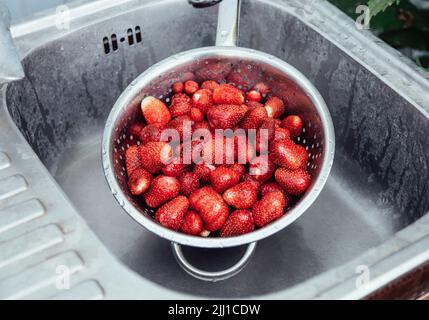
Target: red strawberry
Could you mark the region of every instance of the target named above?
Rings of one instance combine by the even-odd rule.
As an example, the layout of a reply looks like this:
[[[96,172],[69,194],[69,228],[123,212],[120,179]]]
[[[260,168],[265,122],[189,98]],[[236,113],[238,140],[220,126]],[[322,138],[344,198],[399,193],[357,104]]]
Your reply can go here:
[[[289,130],[284,128],[279,127],[275,129],[274,134],[274,140],[290,140],[290,134]]]
[[[303,122],[301,118],[299,116],[295,115],[290,115],[283,119],[282,123],[281,124],[282,127],[288,129],[292,138],[296,138],[301,134],[303,127]]]
[[[253,109],[248,111],[241,122],[240,126],[244,129],[258,129],[261,125],[267,118],[268,117],[267,110],[263,107],[257,107]]]
[[[245,101],[244,95],[242,91],[229,84],[221,84],[220,86],[214,89],[213,94],[213,102],[216,104],[238,105],[242,105]]]
[[[193,171],[200,180],[205,183],[209,183],[210,181],[210,173],[216,168],[212,165],[206,164],[195,164],[194,169],[194,171]]]
[[[266,195],[267,193],[277,191],[281,192],[285,192],[280,185],[276,182],[267,182],[263,184],[260,189],[262,197]]]
[[[254,221],[258,227],[262,227],[271,222],[283,216],[286,205],[286,200],[284,195],[282,192],[274,191],[275,192],[270,192],[263,196],[261,200],[255,203],[252,209]]]
[[[248,106],[248,110],[252,110],[258,107],[263,107],[264,105],[262,103],[254,101],[247,101],[246,104]]]
[[[138,122],[134,122],[128,129],[127,132],[129,136],[132,136],[138,138],[140,133],[144,127],[144,125]]]
[[[149,187],[152,179],[152,175],[147,171],[144,169],[135,169],[131,174],[128,181],[128,185],[130,192],[134,195],[140,195],[144,193]]]
[[[293,170],[305,167],[307,163],[308,157],[307,152],[304,147],[296,144],[290,140],[274,140],[270,145],[269,149],[269,153],[271,158],[273,162],[279,166],[287,168]]]
[[[227,189],[237,184],[238,183],[240,179],[240,175],[235,171],[230,168],[228,168],[224,166],[220,166],[210,173],[210,179],[213,189],[218,192],[221,193]]]
[[[202,122],[204,119],[204,114],[200,109],[192,107],[190,111],[190,117],[192,121],[197,122]]]
[[[211,91],[212,93],[213,91],[213,90],[219,86],[219,83],[215,81],[211,80],[207,80],[203,82],[201,86],[201,89],[206,89]]]
[[[140,148],[142,147],[135,145],[128,148],[125,153],[125,161],[126,171],[129,177],[131,175],[133,171],[142,167],[141,152]]]
[[[192,235],[199,235],[203,230],[203,222],[201,218],[198,214],[198,213],[192,210],[191,210],[186,213],[181,229],[184,233]]]
[[[221,129],[233,128],[238,124],[247,112],[247,107],[244,105],[238,105],[222,104],[211,107],[207,113],[207,117],[210,125],[212,128]]]
[[[164,129],[164,125],[160,123],[154,123],[152,124],[146,125],[140,132],[139,137],[142,144],[146,144],[149,142],[156,142],[160,141],[161,134]]]
[[[175,161],[173,159],[173,161],[162,168],[162,173],[163,171],[164,175],[174,177],[179,177],[184,171],[186,167],[186,165],[178,162],[181,160],[179,159]]]
[[[209,124],[206,120],[203,120],[203,121],[195,123],[194,124],[192,128],[193,133],[194,132],[199,129],[203,129],[206,130],[211,131],[211,128]]]
[[[250,68],[248,64],[240,64],[235,67],[228,76],[227,78],[227,82],[233,84],[238,87],[243,89],[248,90],[250,86],[255,80],[259,75],[258,76],[259,69],[255,67],[251,67]]]
[[[266,96],[269,92],[270,94],[270,90],[269,86],[262,82],[260,82],[256,84],[251,89],[259,92],[264,96]]]
[[[186,132],[188,134],[187,136],[189,140],[191,138],[192,122],[191,118],[187,115],[183,115],[177,117],[173,119],[167,124],[167,128],[176,130],[180,137],[180,139],[185,139],[184,133]]]
[[[283,101],[279,98],[274,96],[269,98],[268,98],[264,105],[267,111],[268,117],[273,118],[278,118],[284,113],[285,109]]]
[[[172,85],[172,89],[173,93],[182,93],[184,90],[184,84],[181,82],[176,82]]]
[[[251,161],[255,156],[255,151],[254,147],[252,143],[253,142],[244,135],[235,135],[234,138],[234,160],[240,164],[245,164]]]
[[[142,112],[147,124],[158,123],[165,125],[171,120],[171,115],[166,105],[160,100],[152,96],[148,96],[142,100],[141,104],[141,108]]]
[[[144,195],[144,199],[146,203],[149,207],[154,208],[158,207],[164,203],[178,196],[180,189],[180,184],[177,178],[160,175],[155,177],[152,182],[148,191]]]
[[[192,99],[193,107],[198,109],[205,114],[213,104],[212,93],[213,92],[207,89],[200,89],[193,94]]]
[[[302,169],[291,170],[284,168],[278,168],[275,173],[275,179],[286,192],[292,195],[299,195],[305,192],[309,186],[311,182],[311,177],[308,172]]]
[[[221,230],[221,237],[227,237],[236,236],[248,233],[254,230],[254,221],[251,212],[244,210],[236,210],[230,215]]]
[[[275,130],[275,123],[274,119],[270,118],[268,118],[262,123],[260,128],[257,132],[256,139],[256,151],[262,154],[266,154],[268,150],[269,142],[270,141],[274,138]]]
[[[246,170],[245,166],[241,164],[237,163],[235,163],[233,164],[228,166],[228,167],[237,172],[240,176],[244,174]]]
[[[220,81],[226,78],[226,77],[231,70],[231,64],[226,62],[214,62],[203,67],[196,71],[196,75],[199,80],[206,80],[208,79],[216,81]]]
[[[253,90],[247,92],[246,97],[248,101],[260,102],[262,98],[262,94],[259,91]]]
[[[242,175],[242,178],[243,182],[248,182],[252,184],[256,189],[259,189],[262,183],[261,182],[254,179],[254,176],[251,175],[247,173],[246,173]]]
[[[194,94],[199,88],[199,87],[198,83],[192,80],[189,80],[185,82],[184,87],[185,92],[190,95]]]
[[[191,172],[185,172],[180,176],[179,181],[181,186],[180,193],[186,196],[190,196],[189,195],[200,187],[200,183],[198,177],[195,173]]]
[[[223,194],[223,198],[227,204],[232,206],[238,209],[247,209],[251,207],[256,202],[257,198],[257,194],[258,192],[256,188],[252,183],[247,181],[248,182],[242,182],[226,190]]]
[[[197,211],[205,222],[205,228],[210,231],[215,231],[221,229],[227,218],[229,214],[228,206],[224,201],[221,195],[220,195],[210,187],[202,187],[191,194],[189,198],[190,207]]]
[[[255,158],[251,161],[249,168],[249,172],[253,177],[256,181],[264,182],[270,179],[274,173],[275,167],[274,163],[271,161],[267,155],[263,155]]]
[[[172,118],[185,115],[189,114],[190,111],[192,106],[192,101],[190,97],[183,93],[178,93],[174,95],[173,96],[171,100],[170,111]]]
[[[155,213],[155,218],[159,223],[165,227],[176,231],[182,226],[184,218],[189,206],[189,200],[184,196],[178,196],[161,206]]]
[[[168,163],[171,158],[173,154],[171,145],[165,142],[150,142],[140,148],[141,165],[147,170],[151,173],[156,173],[160,171],[164,166],[164,165]]]

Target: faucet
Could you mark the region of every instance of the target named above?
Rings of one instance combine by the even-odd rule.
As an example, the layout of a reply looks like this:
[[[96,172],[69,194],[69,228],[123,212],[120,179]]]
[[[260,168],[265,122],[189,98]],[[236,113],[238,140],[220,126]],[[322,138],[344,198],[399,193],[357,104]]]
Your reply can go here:
[[[25,77],[25,74],[15,46],[12,39],[10,32],[10,14],[8,9],[5,4],[0,1],[0,82],[9,82],[22,79]]]

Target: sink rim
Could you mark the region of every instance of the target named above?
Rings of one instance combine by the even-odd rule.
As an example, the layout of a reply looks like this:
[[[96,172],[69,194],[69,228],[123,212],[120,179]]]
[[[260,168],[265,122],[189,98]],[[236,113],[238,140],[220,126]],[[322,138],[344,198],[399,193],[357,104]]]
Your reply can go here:
[[[298,12],[297,7],[303,6],[294,0],[281,1],[273,0],[259,0],[270,5],[278,6],[281,10],[286,11],[316,30],[380,78],[389,86],[402,95],[415,106],[417,110],[429,118],[429,102],[422,98],[429,89],[429,76],[395,50],[382,43],[372,35],[367,32],[360,33],[352,27],[354,22],[333,6],[325,2],[317,2],[306,0],[299,1],[305,5],[312,5],[316,7],[315,14],[325,19],[323,26],[317,19],[312,20]],[[370,252],[386,252],[385,243],[366,252],[356,259],[360,261],[368,261],[373,273],[378,275],[377,280],[371,287],[356,289],[355,284],[355,272],[349,268],[354,262],[349,263],[315,277],[292,288],[259,297],[268,298],[294,298],[298,296],[332,298],[361,298],[383,286],[393,279],[404,274],[420,264],[422,260],[427,259],[425,255],[429,250],[429,246],[423,246],[418,243],[429,239],[429,216],[427,214],[414,223],[400,231],[387,242],[395,247],[384,259],[370,259]],[[64,34],[55,29],[54,14],[49,12],[52,21],[45,27],[35,32],[28,27],[23,26],[19,37],[15,39],[22,56],[26,56],[30,51],[48,42],[56,37],[60,37]],[[363,42],[368,44],[367,54],[363,55],[350,52],[350,44],[337,35],[334,30],[342,30],[349,28],[353,39],[352,44],[359,44]],[[77,19],[70,32],[92,23],[88,21],[99,9],[93,11],[89,10],[84,18]],[[400,82],[401,77],[408,77],[420,84],[412,90],[407,90]],[[423,228],[427,234],[416,240],[403,240],[406,235],[413,235],[417,228]],[[129,10],[146,5],[149,1],[137,4],[134,0],[121,2],[126,4],[123,8]],[[383,76],[373,68],[374,64],[386,67],[390,74]],[[400,257],[406,257],[410,255],[419,258],[408,263],[392,264],[401,261]],[[114,9],[106,9],[103,20],[119,14]],[[2,101],[3,109],[8,109],[5,102],[5,90],[2,90]],[[294,3],[296,7],[284,7],[285,2]],[[7,122],[11,121],[9,112],[6,110]],[[29,144],[26,140],[21,137],[22,143]],[[171,290],[164,289],[167,293],[171,294]],[[373,63],[367,62],[370,57]],[[123,271],[130,273],[129,268]],[[332,10],[337,13],[332,15]],[[31,45],[26,45],[29,40]],[[12,120],[12,126],[16,127]]]

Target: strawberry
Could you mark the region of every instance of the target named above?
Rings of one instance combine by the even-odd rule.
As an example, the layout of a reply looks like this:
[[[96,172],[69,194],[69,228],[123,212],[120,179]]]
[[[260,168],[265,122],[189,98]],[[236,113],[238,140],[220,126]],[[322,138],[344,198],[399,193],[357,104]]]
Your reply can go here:
[[[180,176],[179,181],[181,186],[180,191],[180,193],[186,196],[190,196],[189,195],[200,187],[200,183],[198,177],[195,173],[191,172],[185,172]]]
[[[212,91],[211,91],[207,89],[200,89],[194,93],[192,97],[192,101],[193,107],[198,109],[205,114],[212,105],[213,104],[213,100],[212,95],[213,97]]]
[[[309,186],[311,182],[311,177],[308,172],[302,169],[291,170],[284,168],[278,168],[275,173],[275,179],[286,192],[292,195],[299,195],[305,192]]]
[[[213,189],[218,192],[221,193],[227,189],[235,185],[239,182],[240,178],[240,175],[235,171],[230,168],[224,167],[226,166],[220,166],[210,173],[210,179]]]
[[[140,168],[133,171],[130,176],[128,182],[128,186],[131,193],[131,194],[136,195],[140,195],[144,193],[149,187],[152,179],[152,175],[147,171],[144,169]]]
[[[258,72],[260,71],[256,68],[250,67],[246,64],[242,64],[235,67],[228,76],[227,78],[227,82],[233,84],[238,87],[243,89],[248,90],[250,86],[254,81],[254,79],[258,77]]]
[[[262,98],[262,94],[260,92],[255,90],[250,90],[252,91],[248,91],[246,95],[246,99],[249,101],[258,102],[260,102]]]
[[[261,125],[259,130],[257,131],[256,140],[256,151],[262,154],[266,154],[268,150],[269,142],[270,141],[274,138],[275,130],[275,123],[274,119],[270,118],[267,118]]]
[[[262,82],[260,82],[256,84],[250,89],[260,92],[263,96],[266,96],[269,92],[270,94],[270,90],[269,86]]]
[[[237,172],[240,176],[244,174],[246,170],[245,166],[241,164],[237,163],[235,163],[231,165],[228,165],[228,167]]]
[[[291,138],[296,138],[301,134],[303,127],[303,122],[301,118],[299,116],[295,115],[290,115],[283,119],[281,126],[282,127],[289,130]]]
[[[181,163],[179,163],[180,159],[176,159],[176,162],[174,159],[173,161],[162,168],[162,171],[164,175],[174,177],[179,177],[184,171],[186,167],[186,165]]]
[[[253,206],[252,211],[255,224],[259,227],[262,227],[275,220],[283,216],[286,205],[286,200],[284,194],[281,192],[275,191],[267,193],[263,196],[261,200],[256,202]]]
[[[178,196],[161,206],[155,213],[155,218],[159,223],[165,227],[176,231],[182,226],[184,218],[189,206],[189,200],[184,196]]]
[[[147,125],[140,131],[139,136],[140,140],[143,145],[148,143],[149,142],[156,142],[160,141],[161,134],[164,129],[164,125],[160,123],[155,123]]]
[[[290,134],[289,130],[284,128],[278,127],[279,128],[275,128],[274,135],[274,140],[290,140],[291,137]]]
[[[254,180],[262,182],[269,180],[273,175],[275,169],[275,165],[274,164],[269,158],[266,154],[262,156],[256,157],[250,162],[249,168],[249,172],[251,176],[252,175]]]
[[[304,147],[296,144],[290,140],[274,140],[269,147],[269,153],[271,158],[273,162],[279,166],[287,168],[293,170],[305,167],[307,163],[308,157],[307,152]]]
[[[129,136],[137,137],[138,138],[140,133],[144,127],[144,125],[138,122],[134,122],[127,130],[127,132]]]
[[[247,107],[244,105],[221,104],[211,107],[207,113],[207,116],[210,126],[217,129],[223,129],[232,128],[236,126],[241,120],[245,115],[247,111]]]
[[[191,136],[192,121],[191,118],[187,115],[183,115],[177,117],[173,119],[167,124],[167,128],[176,130],[176,131],[179,135],[182,140],[184,139],[184,135],[186,129],[186,133],[188,133],[188,137],[190,140]]]
[[[140,148],[141,165],[147,170],[151,173],[155,173],[160,172],[164,165],[168,163],[173,153],[171,145],[165,142],[150,142]]]
[[[178,196],[180,189],[180,184],[177,178],[160,175],[155,177],[152,182],[148,191],[144,195],[144,199],[146,203],[149,207],[154,208],[158,207],[164,203]]]
[[[219,86],[219,83],[215,81],[211,80],[205,80],[201,85],[201,89],[206,89],[211,91],[212,93],[213,91],[213,90]]]
[[[185,82],[184,87],[185,92],[190,95],[194,94],[199,88],[199,87],[198,83],[192,80],[189,80]]]
[[[220,86],[214,89],[213,94],[213,102],[216,104],[238,105],[242,105],[245,101],[244,93],[240,90],[231,85],[227,84],[221,84]]]
[[[192,121],[197,122],[202,122],[204,119],[204,113],[199,109],[194,107],[190,109],[190,117]]]
[[[244,129],[258,129],[261,125],[267,118],[268,117],[267,110],[263,107],[257,107],[253,109],[248,111],[241,122],[240,127]]]
[[[147,96],[142,100],[141,104],[141,108],[142,112],[147,124],[158,123],[165,125],[171,120],[171,116],[170,112],[165,104],[160,100],[152,96]]]
[[[222,228],[220,233],[221,237],[226,237],[237,236],[248,233],[254,230],[254,221],[251,212],[244,210],[236,210],[230,215],[225,223]]]
[[[192,235],[199,235],[203,230],[203,222],[201,218],[198,214],[198,213],[192,210],[190,210],[186,213],[181,229],[184,233]]]
[[[141,151],[141,147],[136,145],[128,148],[125,153],[125,163],[126,171],[129,177],[131,175],[133,171],[142,167]]]
[[[198,178],[200,180],[205,183],[209,183],[210,181],[210,173],[216,168],[212,165],[206,164],[195,164],[194,169],[194,171],[193,171]]]
[[[242,175],[242,181],[244,182],[248,182],[252,184],[256,189],[259,189],[262,183],[261,182],[254,179],[254,176],[253,176],[248,173],[246,173]]]
[[[228,206],[224,201],[221,195],[220,195],[210,187],[202,187],[191,194],[189,198],[190,207],[198,212],[205,223],[205,228],[210,231],[216,231],[221,229],[227,218],[229,214]]]
[[[192,101],[190,97],[183,93],[178,93],[174,95],[171,97],[170,111],[172,118],[185,115],[189,114],[190,111],[192,106]]]
[[[268,98],[264,105],[267,111],[268,117],[273,118],[278,118],[284,113],[285,109],[285,107],[283,101],[279,98],[274,96],[269,98]]]
[[[266,195],[267,193],[277,191],[285,193],[285,192],[281,186],[276,182],[267,182],[263,184],[260,189],[261,195],[262,197]]]
[[[192,131],[194,132],[200,129],[202,129],[206,130],[211,131],[211,128],[209,124],[206,120],[203,120],[203,121],[195,123],[194,124],[192,127]]]
[[[251,161],[255,156],[255,150],[253,145],[251,141],[247,139],[245,135],[243,136],[239,135],[235,135],[234,138],[234,160],[240,164],[245,164]]]
[[[257,198],[257,194],[258,192],[256,187],[252,183],[247,181],[248,182],[242,182],[226,190],[223,194],[223,198],[227,204],[236,208],[237,209],[247,209],[251,207],[256,202]]]
[[[176,82],[172,85],[172,89],[173,93],[182,93],[184,90],[184,86],[183,82]]]
[[[263,107],[264,105],[262,103],[254,101],[247,101],[246,104],[248,108],[248,110],[252,110],[258,107]]]
[[[231,64],[226,62],[214,62],[203,67],[196,71],[196,75],[199,80],[205,80],[210,79],[218,82],[226,78],[226,77],[231,70]]]

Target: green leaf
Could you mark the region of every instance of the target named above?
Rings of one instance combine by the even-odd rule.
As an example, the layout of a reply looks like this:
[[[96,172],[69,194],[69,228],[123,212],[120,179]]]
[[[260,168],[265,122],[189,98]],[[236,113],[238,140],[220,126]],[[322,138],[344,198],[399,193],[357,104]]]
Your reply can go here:
[[[384,11],[389,7],[394,4],[399,4],[400,2],[400,0],[369,0],[368,3],[369,10],[371,17],[373,17],[377,15],[379,13]]]

